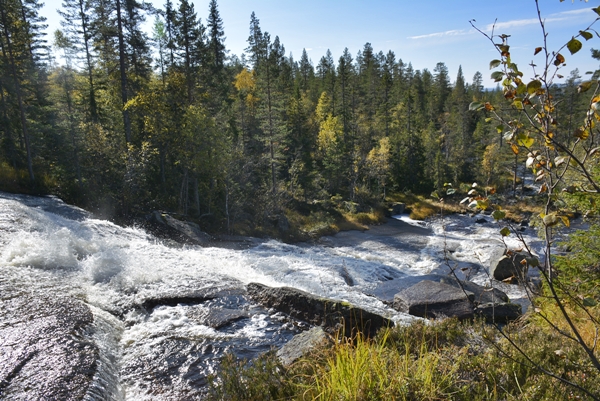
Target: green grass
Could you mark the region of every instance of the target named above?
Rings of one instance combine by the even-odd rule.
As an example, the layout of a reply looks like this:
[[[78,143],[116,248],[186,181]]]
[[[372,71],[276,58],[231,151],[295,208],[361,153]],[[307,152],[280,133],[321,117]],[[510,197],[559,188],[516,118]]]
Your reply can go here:
[[[281,365],[272,351],[253,361],[238,361],[230,355],[224,358],[219,375],[212,378],[211,400],[469,400],[587,400],[585,394],[542,373],[495,329],[480,322],[464,323],[449,319],[430,323],[416,322],[410,325],[384,330],[374,339],[359,337],[349,339],[337,338],[332,345],[321,348],[287,368]],[[596,394],[600,388],[600,379],[597,371],[584,363],[585,359],[575,347],[555,332],[543,330],[531,322],[518,326],[507,326],[502,330],[532,360]]]

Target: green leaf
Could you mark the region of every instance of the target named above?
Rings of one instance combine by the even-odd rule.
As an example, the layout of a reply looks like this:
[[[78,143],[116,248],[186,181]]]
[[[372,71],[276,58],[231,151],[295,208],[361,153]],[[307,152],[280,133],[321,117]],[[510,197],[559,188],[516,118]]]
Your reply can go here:
[[[482,103],[478,102],[472,102],[471,104],[470,102],[469,109],[471,111],[476,111],[481,110],[484,106]]]
[[[535,139],[528,136],[524,134],[519,134],[517,138],[518,145],[526,148],[530,148],[535,143]]]
[[[593,38],[593,34],[587,31],[579,31],[581,36],[587,41]]]
[[[481,209],[482,210],[487,210],[489,206],[489,202],[486,200],[477,200],[477,208]]]
[[[523,102],[520,100],[517,100],[513,101],[512,105],[515,109],[522,110],[524,109]]]
[[[583,299],[583,305],[587,307],[592,307],[597,305],[597,302],[592,298],[587,297]]]
[[[496,82],[499,82],[503,80],[504,76],[503,72],[501,71],[496,71],[491,74],[491,78]]]
[[[526,258],[526,260],[529,266],[533,267],[537,267],[541,265],[540,264],[539,259],[538,259],[535,257],[529,257],[531,258]]]
[[[495,59],[490,62],[490,69],[493,69],[497,67],[501,64],[501,60],[499,60]]]
[[[527,92],[531,95],[532,95],[537,92],[537,90],[541,89],[542,85],[541,81],[537,80],[533,80],[527,84]]]
[[[574,38],[573,38],[567,43],[567,47],[572,55],[576,53],[581,50],[582,46],[582,43],[578,40]]]
[[[600,6],[598,7],[591,9],[598,14],[600,17]]]
[[[500,230],[500,234],[505,237],[510,235],[510,229],[507,227],[505,227]]]
[[[505,218],[506,217],[506,213],[504,211],[500,210],[497,210],[492,213],[492,217],[496,220],[501,220]]]

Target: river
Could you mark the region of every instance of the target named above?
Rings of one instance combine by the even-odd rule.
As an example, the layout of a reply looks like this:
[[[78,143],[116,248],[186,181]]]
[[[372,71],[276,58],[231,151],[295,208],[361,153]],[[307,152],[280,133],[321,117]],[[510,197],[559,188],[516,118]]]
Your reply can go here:
[[[313,244],[287,244],[274,240],[249,239],[251,246],[241,249],[218,243],[211,247],[167,245],[139,228],[118,226],[108,221],[97,219],[84,210],[68,205],[54,197],[36,197],[0,193],[0,394],[9,399],[26,400],[60,386],[73,386],[72,396],[80,389],[80,399],[99,400],[170,400],[199,398],[206,391],[207,375],[215,372],[220,357],[228,351],[246,359],[283,344],[307,326],[254,304],[244,297],[244,286],[251,282],[274,286],[289,286],[321,296],[346,301],[399,322],[413,319],[394,310],[372,295],[379,283],[406,276],[448,272],[448,265],[456,267],[460,275],[482,284],[489,280],[485,270],[491,248],[502,246],[498,227],[489,216],[484,224],[475,223],[475,218],[467,215],[448,216],[423,223],[399,215],[385,224],[363,232],[350,231],[323,238]],[[68,354],[79,355],[78,364],[87,368],[87,376],[76,373]],[[524,296],[517,286],[506,286],[505,290],[512,299]],[[534,245],[539,244],[532,229],[524,233]],[[72,373],[65,378],[58,378],[66,370]],[[513,239],[508,239],[510,246],[519,246]]]

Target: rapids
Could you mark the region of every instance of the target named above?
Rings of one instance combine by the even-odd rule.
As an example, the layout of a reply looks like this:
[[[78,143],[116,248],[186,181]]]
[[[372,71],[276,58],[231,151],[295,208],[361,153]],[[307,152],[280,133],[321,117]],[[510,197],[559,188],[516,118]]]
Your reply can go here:
[[[470,216],[452,216],[423,223],[400,216],[365,232],[351,231],[323,238],[314,244],[286,244],[278,241],[252,239],[254,245],[240,251],[216,242],[214,247],[168,246],[139,228],[118,226],[65,203],[54,197],[35,197],[0,193],[0,397],[26,400],[60,385],[58,377],[66,368],[61,365],[70,353],[79,357],[79,364],[87,369],[84,375],[73,370],[66,383],[80,383],[80,400],[168,400],[198,398],[206,391],[207,376],[215,372],[220,356],[229,351],[245,359],[282,345],[306,327],[282,315],[253,304],[244,297],[244,286],[251,282],[274,286],[291,286],[320,296],[346,301],[399,322],[410,320],[409,316],[397,312],[369,294],[378,283],[400,277],[448,271],[448,264],[458,267],[461,275],[481,284],[489,280],[485,272],[491,248],[501,246],[498,226],[488,216],[488,224],[476,224]],[[65,355],[56,355],[50,346],[41,346],[49,340],[65,348]],[[503,289],[512,298],[523,297],[515,286]],[[539,243],[530,229],[525,233],[534,245]],[[61,305],[64,311],[57,313],[55,305]]]

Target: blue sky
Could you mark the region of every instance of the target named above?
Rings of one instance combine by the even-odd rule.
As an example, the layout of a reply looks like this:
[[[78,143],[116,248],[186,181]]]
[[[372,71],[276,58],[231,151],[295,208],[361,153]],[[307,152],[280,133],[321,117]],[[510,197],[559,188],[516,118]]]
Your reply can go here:
[[[263,32],[268,31],[273,38],[278,35],[288,54],[292,53],[298,61],[304,47],[314,64],[330,49],[336,62],[346,46],[354,56],[369,41],[377,52],[391,50],[406,63],[411,62],[415,69],[433,69],[438,62],[445,62],[453,82],[461,64],[467,82],[471,82],[474,72],[479,71],[483,74],[485,86],[494,87],[490,77],[489,62],[498,55],[489,41],[470,26],[469,21],[474,19],[477,27],[488,32],[496,19],[496,33],[510,34],[509,42],[513,59],[528,78],[532,75],[529,65],[533,60],[538,66],[542,64],[541,54],[534,57],[534,49],[544,44],[534,0],[505,0],[496,2],[479,0],[305,0],[301,1],[277,0],[242,1],[238,0],[218,0],[219,10],[224,23],[227,48],[234,54],[240,55],[247,46],[250,16],[254,10]],[[539,0],[542,17],[546,22],[550,49],[557,49],[592,22],[598,16],[590,9],[599,5],[599,1]],[[600,48],[600,37],[584,43],[584,48],[572,57],[566,49],[562,52],[568,61],[562,75],[566,76],[577,67],[582,75],[587,71],[598,69],[600,62],[590,58],[590,48]],[[60,27],[56,8],[60,7],[61,0],[47,0],[42,14],[47,17],[50,32]],[[209,0],[193,0],[197,14],[204,21],[207,14]],[[151,0],[155,7],[162,7],[164,0]],[[596,27],[600,31],[600,21]]]

